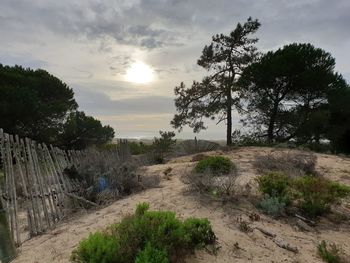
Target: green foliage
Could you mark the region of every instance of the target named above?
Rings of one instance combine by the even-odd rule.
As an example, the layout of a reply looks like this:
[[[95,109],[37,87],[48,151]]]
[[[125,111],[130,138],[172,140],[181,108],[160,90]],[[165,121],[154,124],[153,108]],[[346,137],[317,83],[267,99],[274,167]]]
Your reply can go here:
[[[211,244],[215,243],[216,239],[215,235],[212,230],[211,225],[208,219],[189,218],[184,221],[183,226],[184,232],[186,236],[185,240],[187,240],[187,242],[190,247],[193,246],[193,248],[198,247],[202,247],[206,245],[207,244]]]
[[[144,154],[150,151],[151,151],[152,148],[151,145],[148,145],[142,142],[129,142],[129,146],[131,154],[133,155],[137,155]]]
[[[330,93],[328,98],[330,115],[329,121],[327,124],[326,138],[330,139],[333,152],[338,153],[350,153],[350,102],[350,86],[348,85],[344,87]]]
[[[70,114],[67,120],[63,126],[63,133],[60,138],[62,146],[68,146],[69,149],[78,149],[76,150],[84,149],[90,146],[104,144],[111,141],[114,137],[114,130],[109,126],[103,126],[100,121],[93,118],[94,117],[86,116],[84,112],[75,111]]]
[[[334,91],[346,88],[347,84],[342,76],[335,72],[335,59],[327,52],[310,44],[300,44],[294,43],[274,51],[270,51],[263,55],[257,62],[250,65],[246,68],[238,82],[244,103],[246,115],[245,124],[249,124],[270,142],[284,142],[296,138],[304,143],[311,141],[319,142],[326,133],[330,118],[328,99],[330,94]]]
[[[199,161],[195,167],[195,171],[198,173],[203,173],[207,171],[216,174],[229,174],[235,167],[231,160],[229,158],[221,156],[211,156],[209,157]]]
[[[136,263],[169,263],[168,255],[164,249],[162,250],[158,249],[154,247],[149,243],[147,243],[144,249],[140,251],[137,255],[135,262]]]
[[[174,128],[181,130],[184,126],[189,125],[196,133],[206,128],[202,118],[220,119],[218,121],[227,120],[227,143],[229,146],[232,142],[231,134],[232,128],[232,106],[237,104],[237,100],[233,95],[237,88],[236,82],[237,76],[250,63],[255,59],[257,54],[255,44],[259,40],[250,36],[257,31],[260,25],[258,20],[249,17],[244,24],[238,23],[235,29],[227,35],[221,34],[213,35],[211,43],[203,48],[202,54],[197,63],[200,66],[207,70],[212,74],[206,77],[200,82],[194,81],[191,87],[187,88],[183,82],[174,89],[176,98],[175,103],[177,113],[171,122]]]
[[[279,199],[280,200],[284,199],[287,197],[290,185],[290,180],[288,176],[281,172],[271,172],[257,178],[259,189],[262,193],[269,195],[271,197],[275,197]]]
[[[274,196],[265,196],[259,203],[259,207],[267,214],[271,216],[276,217],[283,215],[285,211],[286,206],[286,202],[285,202],[279,198]]]
[[[156,163],[163,163],[164,159],[164,155],[172,150],[174,145],[176,144],[175,133],[173,132],[169,132],[159,131],[160,135],[160,138],[154,138],[154,140],[151,147],[153,151],[153,157]]]
[[[329,263],[340,263],[345,262],[342,260],[341,253],[341,249],[335,244],[327,244],[326,241],[322,240],[322,241],[317,247],[319,256],[326,262]]]
[[[145,203],[142,203],[138,204],[137,209],[136,207],[135,215],[138,216],[143,216],[145,213],[149,208],[149,204],[144,202]]]
[[[340,199],[350,194],[350,187],[348,186],[333,182],[322,177],[304,176],[293,180],[293,186],[297,196],[299,200],[299,207],[307,214],[313,217],[324,214],[324,213],[329,211],[330,205],[336,202]]]
[[[323,177],[317,176],[304,176],[291,178],[280,172],[271,172],[257,179],[260,191],[263,193],[268,195],[268,197],[262,200],[260,206],[268,213],[275,210],[277,211],[287,205],[295,205],[309,216],[314,217],[321,215],[329,211],[331,205],[350,194],[350,187],[339,183],[333,182]]]
[[[88,239],[84,240],[80,243],[78,248],[73,251],[71,258],[72,262],[81,263],[93,263],[99,261],[91,261],[97,259],[104,259],[100,252],[103,250],[99,247],[102,245],[106,253],[105,257],[109,259],[109,255],[112,254],[116,257],[111,257],[111,261],[100,261],[107,263],[115,263],[152,262],[161,263],[170,262],[170,259],[176,259],[176,257],[181,250],[181,255],[185,255],[196,248],[211,244],[215,244],[216,238],[211,228],[209,221],[205,219],[198,219],[194,218],[188,219],[183,222],[177,218],[173,212],[167,211],[148,211],[149,206],[146,202],[137,206],[135,214],[126,217],[118,224],[109,227],[109,234],[99,234],[91,235]],[[105,249],[108,245],[104,244],[104,238],[107,244],[114,242],[115,250]],[[95,250],[98,254],[94,254]]]
[[[60,80],[47,72],[39,69],[37,70],[26,69],[20,66],[4,66],[0,64],[0,111],[1,127],[7,132],[13,134],[17,134],[22,137],[29,137],[40,142],[51,143],[56,143],[58,135],[60,134],[63,123],[67,113],[77,108],[77,104],[74,98],[74,94],[73,90]]]
[[[40,69],[36,70],[26,69],[19,66],[9,67],[0,64],[0,112],[1,126],[7,133],[16,134],[22,137],[29,137],[37,141],[52,144],[70,149],[82,149],[91,145],[102,144],[110,141],[114,136],[114,130],[109,126],[102,126],[101,122],[76,110],[78,106],[74,98],[74,91],[59,79],[45,71]]]
[[[72,252],[71,259],[72,262],[81,263],[102,263],[117,262],[118,252],[118,243],[115,237],[105,233],[97,232],[91,235],[86,239],[82,240],[79,244],[77,249]]]

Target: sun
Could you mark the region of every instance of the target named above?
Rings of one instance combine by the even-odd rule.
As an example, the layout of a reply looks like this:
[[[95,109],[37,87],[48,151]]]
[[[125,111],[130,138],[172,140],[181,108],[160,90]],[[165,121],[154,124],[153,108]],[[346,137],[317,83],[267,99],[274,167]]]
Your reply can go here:
[[[152,68],[148,65],[142,62],[135,62],[127,69],[125,77],[126,81],[137,83],[141,84],[148,83],[154,80],[154,72]]]

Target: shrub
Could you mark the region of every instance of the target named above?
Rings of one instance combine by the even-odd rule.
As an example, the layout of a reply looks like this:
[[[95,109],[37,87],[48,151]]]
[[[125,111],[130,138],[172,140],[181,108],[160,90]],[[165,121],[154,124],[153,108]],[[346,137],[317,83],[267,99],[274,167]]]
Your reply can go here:
[[[336,183],[322,177],[305,176],[303,177],[297,178],[293,181],[293,185],[295,189],[297,197],[299,200],[299,207],[307,214],[313,217],[324,214],[326,212],[330,210],[330,205],[338,201],[350,193],[350,187]]]
[[[233,169],[229,174],[225,175],[220,174],[218,175],[213,174],[209,171],[205,171],[204,173],[198,173],[195,171],[192,172],[183,177],[185,182],[186,183],[190,184],[193,189],[197,192],[204,193],[208,193],[213,196],[218,197],[225,195],[227,196],[233,193],[234,189],[235,182],[238,174],[236,169]]]
[[[145,154],[145,153],[150,151],[151,149],[151,145],[148,145],[142,142],[137,142],[133,141],[135,142],[129,142],[128,144],[130,149],[130,153],[133,155],[136,155]]]
[[[271,197],[275,197],[281,200],[287,198],[289,188],[290,184],[290,180],[288,176],[281,172],[270,172],[265,175],[261,176],[257,178],[259,189],[262,193],[269,195]]]
[[[263,156],[259,156],[255,158],[254,164],[255,168],[260,172],[265,173],[271,171],[276,171],[283,172],[287,175],[293,177],[305,175],[316,175],[315,166],[316,166],[317,158],[315,154],[299,151],[292,151],[288,152],[278,151]]]
[[[96,233],[80,243],[77,249],[73,251],[71,258],[72,262],[87,263],[101,262],[110,263],[125,263],[142,262],[163,263],[170,262],[170,259],[176,259],[176,255],[189,253],[196,248],[211,244],[215,244],[216,238],[211,228],[210,222],[205,219],[188,219],[183,222],[177,218],[173,212],[167,211],[148,211],[149,207],[147,203],[138,204],[135,214],[126,217],[118,224],[110,226],[108,234],[97,234],[98,239],[95,238]],[[101,251],[100,247],[104,240],[113,240],[113,244],[115,249],[110,251],[106,248],[107,255],[114,255],[114,257],[98,257],[101,253],[95,256],[94,251]],[[84,249],[85,244],[90,244],[91,250]],[[95,258],[102,261],[93,261]]]
[[[211,172],[215,174],[229,174],[235,167],[234,165],[229,158],[221,156],[211,156],[207,158],[199,161],[195,167],[195,171],[198,173],[203,173],[207,171]]]
[[[340,247],[339,247],[335,244],[327,244],[324,240],[317,246],[319,256],[326,262],[329,263],[344,263],[348,261],[343,260],[342,255],[342,251]]]
[[[279,198],[278,197],[274,197],[266,196],[260,201],[259,206],[265,213],[271,216],[276,217],[283,215],[285,211],[286,205],[286,203]]]
[[[207,219],[190,218],[185,220],[183,224],[184,232],[185,232],[187,237],[184,239],[186,239],[189,246],[202,247],[206,245],[207,244],[211,244],[215,243],[216,238],[214,233],[212,230],[209,220]]]
[[[80,242],[78,248],[73,251],[71,258],[71,262],[84,263],[86,262],[91,263],[104,263],[115,262],[117,261],[118,243],[116,239],[112,236],[101,232],[97,232],[91,235],[86,239]]]
[[[271,172],[257,179],[259,188],[261,192],[267,195],[260,203],[261,208],[268,213],[272,214],[279,214],[279,211],[283,211],[284,207],[291,204],[295,205],[308,215],[314,217],[321,215],[329,211],[331,205],[350,194],[350,187],[348,186],[333,182],[323,177],[306,176],[291,178],[280,172]]]

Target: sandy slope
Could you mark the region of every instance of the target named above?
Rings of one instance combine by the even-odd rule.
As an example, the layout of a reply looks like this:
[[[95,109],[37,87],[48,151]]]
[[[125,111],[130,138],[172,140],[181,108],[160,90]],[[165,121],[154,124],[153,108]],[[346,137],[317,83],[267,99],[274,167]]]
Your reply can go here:
[[[87,237],[90,232],[102,229],[107,225],[118,221],[126,214],[131,213],[139,202],[149,202],[152,209],[166,209],[175,211],[179,216],[184,218],[193,216],[208,218],[211,222],[219,240],[220,249],[217,256],[211,255],[204,251],[198,252],[186,260],[193,263],[203,262],[321,262],[316,253],[316,245],[323,239],[341,244],[345,252],[350,255],[350,229],[349,224],[332,224],[327,221],[321,223],[319,227],[311,232],[300,231],[293,222],[278,221],[263,215],[242,197],[249,192],[254,192],[254,179],[257,175],[251,164],[254,156],[272,150],[267,148],[244,148],[224,154],[230,157],[239,167],[240,176],[237,182],[241,197],[229,202],[211,201],[188,191],[188,186],[181,181],[180,177],[191,169],[194,164],[190,162],[191,157],[184,157],[172,160],[169,164],[147,167],[145,174],[161,174],[168,166],[173,168],[170,180],[162,179],[161,188],[150,189],[118,201],[107,207],[100,210],[87,212],[61,225],[47,234],[31,239],[23,244],[19,256],[14,262],[19,263],[44,262],[69,262],[69,257],[72,250],[82,238]],[[341,181],[350,184],[350,159],[343,158],[327,155],[318,155],[318,169],[334,180]],[[240,216],[249,223],[251,227],[261,227],[274,233],[286,242],[298,247],[299,253],[295,254],[279,247],[255,228],[252,232],[246,233],[239,231],[237,220]],[[248,215],[252,212],[260,213],[261,221],[249,222]]]

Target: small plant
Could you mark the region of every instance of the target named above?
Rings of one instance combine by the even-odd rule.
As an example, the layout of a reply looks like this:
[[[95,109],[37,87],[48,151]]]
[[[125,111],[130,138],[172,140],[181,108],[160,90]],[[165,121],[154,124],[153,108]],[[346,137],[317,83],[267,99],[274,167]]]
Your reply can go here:
[[[199,161],[195,167],[195,171],[198,173],[203,173],[207,171],[217,175],[224,174],[229,174],[234,168],[235,170],[235,166],[230,159],[222,156],[211,156],[209,157]]]
[[[271,197],[276,197],[279,199],[286,199],[287,197],[290,185],[290,179],[288,176],[281,172],[270,172],[266,174],[257,178],[259,189],[262,193],[266,194]]]
[[[162,263],[175,262],[178,254],[186,255],[195,249],[204,247],[208,245],[215,245],[216,241],[216,237],[211,227],[210,222],[206,219],[202,219],[192,218],[182,221],[175,217],[175,213],[168,211],[149,211],[149,206],[146,202],[137,206],[135,214],[126,217],[118,224],[110,226],[107,233],[96,233],[91,235],[86,239],[80,242],[79,246],[72,252],[71,261],[77,263],[95,263],[99,262],[106,263]]]
[[[259,206],[265,213],[271,216],[276,217],[283,215],[285,211],[286,205],[287,204],[279,199],[281,198],[275,197],[266,196],[260,201]]]
[[[347,262],[342,257],[342,251],[340,247],[333,243],[334,244],[327,244],[326,241],[323,240],[317,247],[319,256],[326,262],[329,263],[343,263]]]
[[[170,180],[171,179],[170,174],[171,176],[172,169],[173,168],[169,167],[167,168],[163,171],[163,173],[164,175],[167,180]]]
[[[239,225],[239,230],[245,233],[251,232],[252,230],[252,229],[246,221],[245,221],[240,218],[238,221]]]

